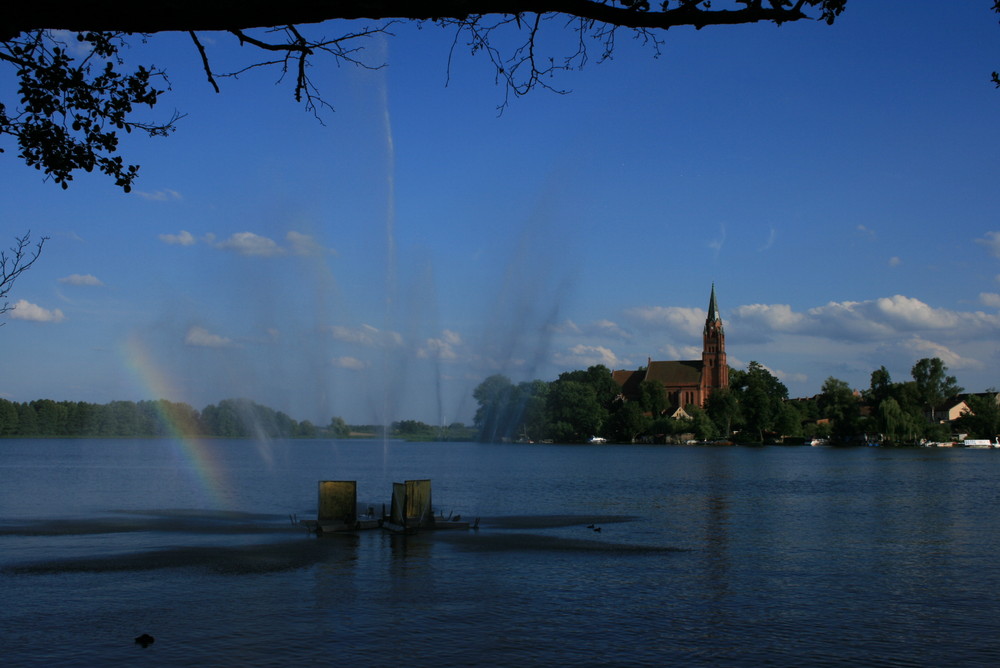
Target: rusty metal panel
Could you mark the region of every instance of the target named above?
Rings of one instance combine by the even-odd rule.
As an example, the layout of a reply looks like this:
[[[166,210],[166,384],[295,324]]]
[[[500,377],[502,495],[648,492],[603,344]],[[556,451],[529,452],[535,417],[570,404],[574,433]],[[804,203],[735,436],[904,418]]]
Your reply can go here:
[[[353,524],[356,520],[357,506],[356,481],[319,481],[318,522],[343,522],[347,524]]]
[[[431,480],[409,480],[405,481],[406,495],[406,516],[408,525],[425,526],[433,521],[431,494]]]

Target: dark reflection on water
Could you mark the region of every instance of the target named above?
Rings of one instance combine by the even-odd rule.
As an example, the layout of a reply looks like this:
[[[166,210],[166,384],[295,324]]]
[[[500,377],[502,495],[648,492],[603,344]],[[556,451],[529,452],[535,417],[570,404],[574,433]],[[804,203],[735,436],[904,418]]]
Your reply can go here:
[[[875,449],[497,446],[293,442],[208,442],[197,462],[181,444],[168,441],[0,441],[0,640],[4,665],[271,665],[349,663],[368,666],[568,665],[996,665],[1000,660],[997,548],[1000,453],[985,451],[880,451]],[[400,537],[376,531],[316,538],[293,526],[288,517],[314,514],[317,479],[357,479],[362,502],[382,505],[393,480],[425,477],[434,480],[434,500],[441,510],[481,518],[481,531]],[[144,650],[132,640],[144,632],[157,640]]]

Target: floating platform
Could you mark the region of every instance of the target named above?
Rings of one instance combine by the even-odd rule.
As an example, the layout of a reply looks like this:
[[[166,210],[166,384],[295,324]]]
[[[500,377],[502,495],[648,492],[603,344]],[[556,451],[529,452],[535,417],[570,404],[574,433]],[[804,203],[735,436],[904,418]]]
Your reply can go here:
[[[358,513],[356,481],[320,481],[318,489],[318,508],[316,520],[301,520],[299,523],[313,533],[320,534],[376,529],[381,526],[382,520],[374,515],[374,508],[369,508],[367,513]]]
[[[478,519],[473,523],[462,521],[460,516],[446,518],[442,515],[435,516],[432,507],[431,480],[409,480],[402,483],[394,483],[389,514],[383,517],[382,528],[393,533],[402,534],[414,534],[421,530],[433,530],[448,529],[466,530],[478,528]]]

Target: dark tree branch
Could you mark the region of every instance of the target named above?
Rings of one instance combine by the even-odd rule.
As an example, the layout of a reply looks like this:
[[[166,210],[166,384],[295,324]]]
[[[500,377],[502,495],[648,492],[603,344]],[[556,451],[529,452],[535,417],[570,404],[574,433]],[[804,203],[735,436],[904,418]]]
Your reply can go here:
[[[397,20],[428,20],[457,31],[452,49],[464,38],[472,54],[482,52],[495,68],[497,81],[505,85],[504,110],[511,96],[521,96],[538,87],[558,93],[566,92],[552,85],[553,74],[581,67],[588,61],[587,42],[594,39],[603,49],[601,59],[610,58],[618,29],[626,29],[659,52],[662,31],[679,26],[701,27],[767,22],[778,24],[816,18],[831,23],[842,12],[847,0],[769,0],[766,7],[761,0],[662,0],[654,12],[648,0],[284,0],[244,0],[238,3],[174,0],[154,8],[112,0],[38,0],[10,4],[0,15],[0,59],[17,69],[19,103],[7,108],[0,102],[0,135],[16,136],[20,157],[66,188],[75,170],[92,171],[95,167],[112,177],[127,193],[139,167],[125,164],[117,154],[118,131],[137,129],[156,136],[171,132],[178,113],[163,125],[133,121],[133,105],[155,105],[160,91],[152,83],[167,78],[159,69],[140,67],[130,74],[116,71],[124,64],[118,53],[128,36],[169,31],[188,32],[198,52],[209,83],[219,92],[218,80],[262,67],[277,67],[280,81],[294,70],[294,97],[318,118],[319,108],[331,108],[308,76],[316,57],[331,55],[336,63],[376,69],[384,65],[367,61],[362,46],[364,38],[383,33]],[[208,51],[196,34],[201,31],[225,31],[256,50],[277,55],[225,74],[213,71]],[[542,53],[541,32],[555,20],[558,28],[578,32],[577,51],[559,57]],[[338,19],[369,19],[382,24],[344,33],[336,38],[318,37],[300,28]],[[91,51],[78,61],[64,42],[72,34]],[[266,37],[249,31],[265,31]]]
[[[6,300],[6,298],[16,279],[31,267],[41,254],[44,244],[49,237],[42,237],[35,246],[34,252],[30,252],[30,230],[21,237],[15,237],[15,242],[8,252],[0,251],[0,315],[13,309]]]
[[[206,75],[209,82],[213,87],[216,93],[220,93],[220,89],[214,78],[206,52],[195,31],[189,31],[189,33],[200,54]]]
[[[666,2],[660,11],[645,11],[635,3],[622,2],[623,7],[593,0],[394,0],[289,0],[279,3],[268,0],[244,0],[238,3],[220,3],[201,0],[176,0],[158,5],[154,12],[140,3],[123,3],[117,0],[39,0],[31,3],[17,3],[5,9],[0,24],[0,40],[10,38],[22,32],[41,29],[92,30],[150,33],[169,31],[242,30],[283,25],[319,23],[336,19],[410,19],[423,20],[458,19],[495,14],[512,15],[557,13],[630,28],[668,29],[679,26],[733,25],[760,22],[782,23],[818,17],[829,22],[843,10],[846,0],[799,0],[792,8],[781,2],[771,2],[771,7],[762,7],[759,0],[737,0],[743,9],[711,9],[711,2],[688,0],[671,9]],[[805,5],[819,8],[819,16],[809,16],[802,11]]]

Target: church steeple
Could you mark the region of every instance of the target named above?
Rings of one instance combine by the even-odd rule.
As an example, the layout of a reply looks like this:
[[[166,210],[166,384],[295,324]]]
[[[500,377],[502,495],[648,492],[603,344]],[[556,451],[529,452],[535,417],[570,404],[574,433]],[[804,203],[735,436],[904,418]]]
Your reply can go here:
[[[721,321],[716,301],[716,297],[714,287],[714,282],[712,283],[710,299],[708,310],[707,322]]]
[[[706,400],[713,389],[725,388],[729,387],[728,367],[725,350],[725,335],[722,321],[718,306],[713,282],[711,291],[703,338],[702,373],[702,386],[703,396]]]

